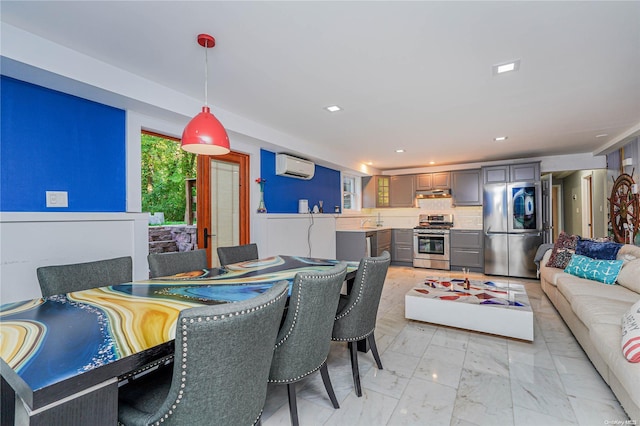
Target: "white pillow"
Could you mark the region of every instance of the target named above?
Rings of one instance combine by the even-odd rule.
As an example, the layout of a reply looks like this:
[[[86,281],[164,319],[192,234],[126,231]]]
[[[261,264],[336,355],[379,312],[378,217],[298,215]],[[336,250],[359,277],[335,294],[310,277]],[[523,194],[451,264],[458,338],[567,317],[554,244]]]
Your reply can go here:
[[[640,259],[636,259],[629,261],[625,262],[618,275],[617,279],[617,283],[635,292],[640,294]]]
[[[640,363],[640,299],[623,315],[622,322],[622,350],[623,354],[628,361],[634,363]]]

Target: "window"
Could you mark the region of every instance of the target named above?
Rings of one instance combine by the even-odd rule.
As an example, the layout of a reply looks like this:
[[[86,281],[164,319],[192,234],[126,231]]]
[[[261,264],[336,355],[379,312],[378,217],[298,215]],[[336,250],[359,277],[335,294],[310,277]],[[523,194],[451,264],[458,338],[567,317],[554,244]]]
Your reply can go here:
[[[343,175],[342,181],[343,183],[343,211],[356,211],[360,210],[360,194],[361,192],[360,179],[354,176],[348,175]]]

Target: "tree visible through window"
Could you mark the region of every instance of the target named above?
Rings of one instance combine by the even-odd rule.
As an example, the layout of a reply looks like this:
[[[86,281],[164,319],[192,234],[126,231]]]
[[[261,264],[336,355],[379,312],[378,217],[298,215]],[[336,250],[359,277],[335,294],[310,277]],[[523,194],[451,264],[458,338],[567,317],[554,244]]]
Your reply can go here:
[[[175,222],[184,223],[186,202],[185,189],[185,180],[189,178],[195,178],[197,169],[197,156],[182,150],[177,139],[146,133],[142,133],[141,138],[142,207],[142,211],[151,213],[164,212],[165,222]]]

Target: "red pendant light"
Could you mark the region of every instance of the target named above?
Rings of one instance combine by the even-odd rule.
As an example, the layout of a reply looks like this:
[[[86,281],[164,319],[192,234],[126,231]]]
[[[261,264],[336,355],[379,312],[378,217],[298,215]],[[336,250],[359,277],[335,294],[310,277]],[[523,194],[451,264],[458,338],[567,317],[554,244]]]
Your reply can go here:
[[[203,106],[202,111],[197,115],[188,123],[183,132],[181,144],[182,149],[188,152],[203,155],[223,155],[230,152],[229,138],[225,129],[219,121],[210,111],[207,100],[208,84],[208,72],[207,49],[211,48],[215,46],[215,39],[211,36],[207,34],[199,34],[197,38],[198,43],[205,48],[205,106]]]

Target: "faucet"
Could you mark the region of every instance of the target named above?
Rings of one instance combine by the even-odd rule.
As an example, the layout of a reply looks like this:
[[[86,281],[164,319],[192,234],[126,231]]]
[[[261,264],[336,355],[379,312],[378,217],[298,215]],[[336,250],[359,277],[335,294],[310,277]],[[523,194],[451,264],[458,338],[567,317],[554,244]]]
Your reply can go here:
[[[360,227],[363,228],[365,223],[370,222],[370,219],[366,218],[364,219],[362,219],[360,223]]]

